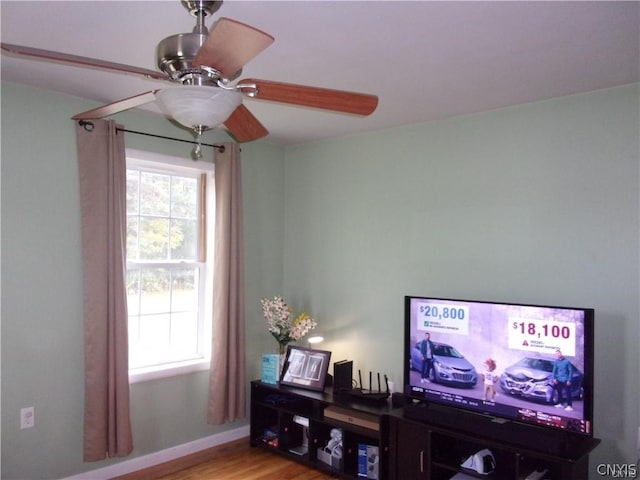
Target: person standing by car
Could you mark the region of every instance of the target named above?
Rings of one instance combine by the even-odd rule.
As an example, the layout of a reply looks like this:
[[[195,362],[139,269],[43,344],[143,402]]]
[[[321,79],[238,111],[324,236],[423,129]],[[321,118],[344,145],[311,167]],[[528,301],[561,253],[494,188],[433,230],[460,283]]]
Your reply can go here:
[[[422,383],[431,381],[429,379],[430,373],[433,367],[433,343],[430,339],[430,333],[426,331],[424,339],[421,342],[420,346],[420,350],[423,360],[421,376],[421,381]]]
[[[485,370],[483,375],[484,385],[484,401],[490,400],[491,401],[495,401],[496,394],[495,385],[499,378],[495,374],[496,367],[496,363],[494,359],[489,358],[485,361],[484,366]]]
[[[564,357],[560,349],[556,349],[556,356],[557,358],[554,363],[552,373],[553,384],[558,393],[558,403],[554,406],[557,408],[562,408],[564,403],[566,403],[565,411],[572,411],[571,381],[573,374],[573,367],[570,361]]]

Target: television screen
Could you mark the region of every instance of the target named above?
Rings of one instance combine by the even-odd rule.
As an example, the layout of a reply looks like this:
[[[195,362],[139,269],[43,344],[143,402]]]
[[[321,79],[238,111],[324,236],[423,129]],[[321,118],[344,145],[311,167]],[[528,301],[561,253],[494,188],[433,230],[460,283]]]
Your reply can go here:
[[[594,313],[593,309],[542,306],[407,296],[405,300],[405,367],[404,376],[405,394],[413,399],[439,403],[530,424],[559,429],[585,435],[592,436],[593,372],[593,325]]]

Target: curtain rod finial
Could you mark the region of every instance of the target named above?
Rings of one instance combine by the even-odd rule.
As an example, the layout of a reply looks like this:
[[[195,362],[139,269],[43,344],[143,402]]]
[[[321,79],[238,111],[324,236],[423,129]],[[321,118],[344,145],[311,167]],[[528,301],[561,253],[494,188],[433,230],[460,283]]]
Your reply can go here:
[[[78,120],[78,124],[83,127],[86,131],[90,132],[94,130],[95,126],[93,123],[87,120],[81,119],[82,120]]]

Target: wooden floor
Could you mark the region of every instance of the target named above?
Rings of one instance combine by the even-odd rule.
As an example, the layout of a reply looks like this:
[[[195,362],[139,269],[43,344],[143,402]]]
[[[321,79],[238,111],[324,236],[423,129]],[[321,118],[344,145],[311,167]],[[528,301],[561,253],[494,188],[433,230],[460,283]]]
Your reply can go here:
[[[119,477],[113,480],[334,480],[338,477],[323,473],[260,447],[250,447],[248,438],[223,445],[160,465]]]

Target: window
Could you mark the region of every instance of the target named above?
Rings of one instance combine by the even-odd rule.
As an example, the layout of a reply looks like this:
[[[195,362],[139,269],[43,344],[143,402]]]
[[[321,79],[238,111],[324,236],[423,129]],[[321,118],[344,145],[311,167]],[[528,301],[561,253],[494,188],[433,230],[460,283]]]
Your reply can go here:
[[[127,293],[129,324],[129,367],[131,381],[138,381],[208,367],[210,357],[211,305],[205,292],[210,291],[212,266],[207,263],[212,257],[212,224],[207,212],[212,212],[213,185],[212,164],[201,162],[195,164],[191,161],[127,149]]]

